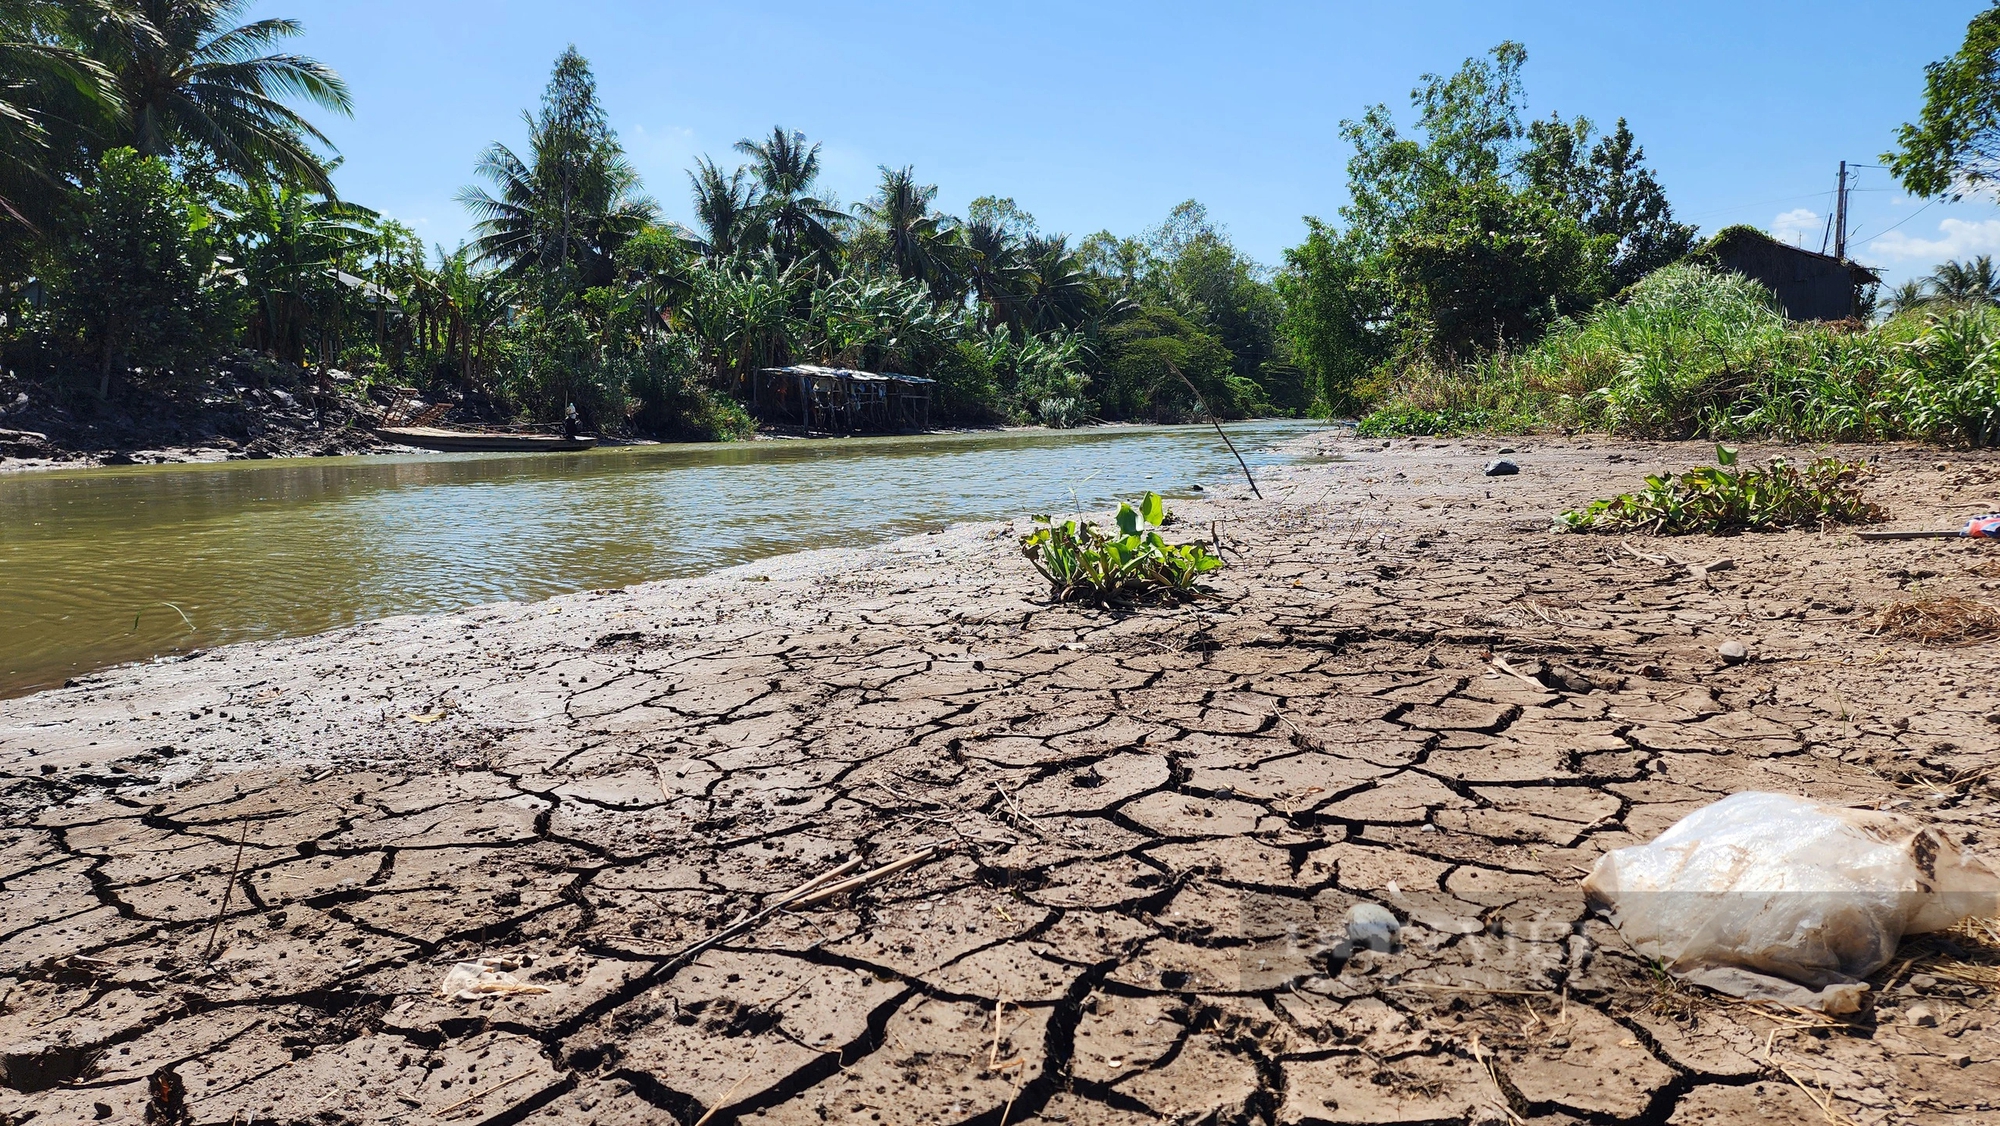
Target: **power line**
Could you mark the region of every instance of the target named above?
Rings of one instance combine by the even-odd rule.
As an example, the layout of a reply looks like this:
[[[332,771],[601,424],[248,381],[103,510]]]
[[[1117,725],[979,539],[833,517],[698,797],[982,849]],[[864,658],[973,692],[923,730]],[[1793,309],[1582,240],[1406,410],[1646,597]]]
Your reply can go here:
[[[1870,243],[1891,232],[1920,215],[1938,201],[1933,199],[1926,203],[1920,208],[1889,228],[1865,241]]]

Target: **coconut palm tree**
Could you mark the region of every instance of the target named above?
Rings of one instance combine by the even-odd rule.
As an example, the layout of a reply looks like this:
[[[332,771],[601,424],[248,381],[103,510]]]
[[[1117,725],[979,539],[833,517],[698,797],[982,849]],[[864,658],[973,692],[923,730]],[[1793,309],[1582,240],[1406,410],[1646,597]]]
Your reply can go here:
[[[883,165],[877,197],[856,207],[858,215],[878,229],[884,241],[883,255],[901,278],[924,283],[941,302],[955,293],[962,297],[955,243],[944,218],[931,210],[938,188],[917,183],[910,165],[895,170]]]
[[[1031,271],[1023,260],[1021,244],[1009,224],[983,217],[973,217],[955,229],[960,248],[959,253],[968,286],[985,308],[982,318],[983,326],[989,329],[1018,321],[1018,307],[1027,290]]]
[[[1961,304],[2000,304],[2000,274],[1991,255],[1981,255],[1969,262],[1948,261],[1940,265],[1927,281],[1934,299]]]
[[[725,175],[711,159],[703,157],[689,174],[696,218],[696,228],[691,244],[705,258],[714,261],[728,258],[740,249],[753,249],[759,230],[756,222],[757,184],[743,167]]]
[[[332,142],[284,99],[296,98],[342,116],[351,114],[351,97],[339,74],[309,57],[271,50],[303,29],[296,20],[272,18],[233,24],[251,5],[250,0],[127,0],[119,5],[89,5],[89,17],[73,10],[68,21],[89,54],[114,76],[123,111],[121,140],[145,155],[165,156],[180,142],[196,144],[244,179],[291,178],[322,194],[333,194],[326,167],[315,147],[331,151]]]
[[[830,202],[811,194],[820,171],[820,144],[807,144],[803,133],[776,127],[764,141],[745,139],[736,143],[736,149],[752,157],[749,169],[761,189],[753,210],[767,234],[764,238],[783,267],[811,257],[822,270],[834,270],[839,248],[838,233],[848,218]]]
[[[607,284],[613,276],[613,256],[620,245],[656,221],[657,207],[640,193],[640,177],[621,154],[600,150],[589,163],[588,175],[569,192],[552,191],[547,166],[551,161],[550,138],[540,133],[531,138],[530,154],[525,160],[503,144],[492,144],[475,166],[476,173],[498,187],[497,196],[475,186],[463,190],[457,199],[477,216],[475,246],[482,259],[499,262],[509,274],[517,276],[538,270],[550,275],[573,270],[578,287]]]
[[[558,293],[611,284],[615,277],[614,255],[625,242],[657,222],[657,206],[641,192],[640,179],[604,119],[586,61],[572,47],[559,59],[540,113],[523,114],[530,136],[526,159],[498,141],[488,148],[475,166],[476,173],[499,189],[495,195],[475,186],[461,190],[457,199],[476,215],[474,244],[483,260],[499,262],[511,276],[537,273],[554,287],[544,295],[553,300]]]
[[[81,0],[0,0],[0,213],[31,229],[39,226],[63,195],[62,170],[55,167],[61,152],[81,148],[76,142],[100,123],[115,120],[122,108],[110,71],[55,34],[93,7]]]
[[[1025,328],[1035,333],[1076,327],[1090,317],[1097,295],[1090,276],[1077,253],[1069,247],[1067,237],[1031,235],[1024,243],[1023,257],[1028,267],[1028,291],[1023,302]]]
[[[1891,316],[1910,311],[1931,303],[1934,299],[1924,282],[1919,280],[1908,280],[1891,288],[1881,302]]]

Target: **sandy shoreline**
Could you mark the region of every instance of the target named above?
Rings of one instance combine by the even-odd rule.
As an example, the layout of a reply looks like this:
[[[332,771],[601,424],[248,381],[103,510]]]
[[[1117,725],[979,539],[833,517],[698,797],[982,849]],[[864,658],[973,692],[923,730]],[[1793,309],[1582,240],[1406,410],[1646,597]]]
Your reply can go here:
[[[91,675],[72,688],[0,703],[2,1055],[0,1112],[50,1122],[138,1119],[149,1073],[173,1066],[203,1122],[697,1121],[999,1122],[1715,1122],[1820,1118],[1819,1096],[1856,1122],[1972,1120],[2000,1078],[1993,994],[1931,977],[1893,980],[1865,1021],[1819,1030],[1745,1006],[1672,1002],[1576,891],[1578,869],[1729,792],[1764,788],[1925,812],[1989,850],[2000,733],[1993,646],[1929,650],[1872,634],[1876,609],[1911,592],[1993,598],[2000,558],[1989,544],[1886,544],[1801,533],[1673,542],[1683,560],[1736,564],[1707,575],[1626,555],[1614,539],[1547,535],[1548,514],[1704,456],[1701,446],[1521,440],[1518,478],[1480,475],[1498,442],[1370,442],[1316,435],[1327,459],[1263,474],[1263,503],[1230,486],[1175,510],[1228,547],[1216,599],[1120,615],[1048,605],[1004,525],[974,525],[870,548],[785,557],[694,579],[378,623]],[[1885,448],[1874,492],[1902,527],[1994,508],[2000,458]],[[852,855],[879,863],[934,845],[939,855],[851,895],[778,917],[684,965],[672,953]],[[1332,964],[1282,949],[1283,934],[1329,926],[1365,898],[1405,919],[1404,949]],[[514,973],[549,992],[458,1002],[433,995],[453,962],[506,951],[536,956]],[[1726,666],[1715,646],[1746,642],[1753,659]]]

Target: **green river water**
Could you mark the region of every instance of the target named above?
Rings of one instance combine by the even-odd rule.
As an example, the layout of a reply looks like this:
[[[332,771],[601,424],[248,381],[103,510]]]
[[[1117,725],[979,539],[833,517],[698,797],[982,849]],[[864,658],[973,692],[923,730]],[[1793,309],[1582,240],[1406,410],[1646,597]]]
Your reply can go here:
[[[301,635],[393,614],[438,611],[695,574],[792,551],[872,543],[953,523],[1104,505],[1152,489],[1170,495],[1239,473],[1232,457],[1208,427],[1117,427],[858,439],[619,447],[582,454],[380,456],[0,474],[0,696],[21,695],[103,666],[239,641]],[[1309,432],[1306,422],[1264,422],[1230,427],[1253,467],[1286,460],[1270,443]]]

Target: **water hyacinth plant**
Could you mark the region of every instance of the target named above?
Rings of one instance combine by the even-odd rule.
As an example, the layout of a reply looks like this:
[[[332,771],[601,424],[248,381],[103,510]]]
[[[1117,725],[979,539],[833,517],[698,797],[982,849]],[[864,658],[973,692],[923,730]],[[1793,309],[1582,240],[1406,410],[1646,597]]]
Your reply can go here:
[[[1782,457],[1772,457],[1765,465],[1737,469],[1737,452],[1728,446],[1717,446],[1717,466],[1694,468],[1682,473],[1647,477],[1645,489],[1595,501],[1580,509],[1559,514],[1554,525],[1557,531],[1661,534],[1665,535],[1718,534],[1746,530],[1775,530],[1874,522],[1883,516],[1878,507],[1863,498],[1858,484],[1869,468],[1864,464],[1825,456],[1799,468]]]
[[[1201,592],[1199,577],[1222,566],[1222,560],[1200,543],[1176,544],[1166,541],[1158,530],[1171,520],[1158,493],[1148,493],[1137,506],[1122,502],[1117,512],[1115,532],[1108,532],[1089,521],[1078,519],[1058,521],[1044,514],[1033,517],[1035,528],[1021,539],[1022,552],[1049,583],[1056,601],[1084,601],[1106,606],[1116,603],[1188,600]]]

